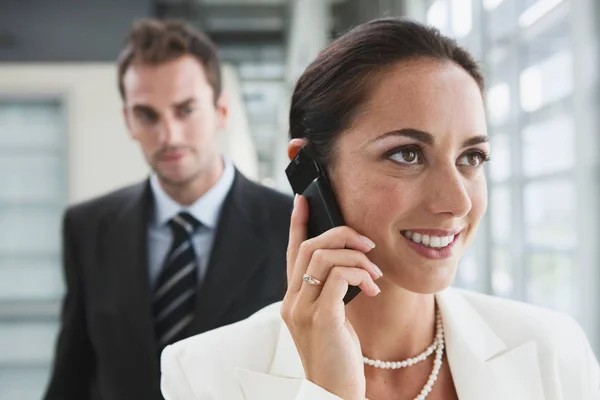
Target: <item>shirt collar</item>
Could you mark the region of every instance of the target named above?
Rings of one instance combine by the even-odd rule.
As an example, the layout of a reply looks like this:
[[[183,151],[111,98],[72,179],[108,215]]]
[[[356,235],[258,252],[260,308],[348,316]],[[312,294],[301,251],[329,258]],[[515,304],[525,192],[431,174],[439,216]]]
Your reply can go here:
[[[232,162],[223,156],[224,169],[223,173],[215,185],[211,188],[202,196],[189,206],[185,206],[181,205],[174,200],[164,191],[159,182],[156,174],[152,174],[150,178],[150,183],[155,202],[154,218],[153,223],[157,226],[164,226],[176,215],[180,212],[187,211],[205,226],[210,229],[214,229],[217,224],[220,211],[223,203],[229,191],[232,187],[235,175],[235,169]]]

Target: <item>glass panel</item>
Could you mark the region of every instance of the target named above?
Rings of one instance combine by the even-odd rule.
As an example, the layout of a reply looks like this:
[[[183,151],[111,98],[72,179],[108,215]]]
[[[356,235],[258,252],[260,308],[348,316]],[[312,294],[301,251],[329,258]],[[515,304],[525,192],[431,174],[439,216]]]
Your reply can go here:
[[[574,123],[570,115],[563,114],[546,121],[528,126],[523,131],[523,165],[525,176],[532,177],[567,170],[575,166],[576,157],[575,144],[575,132]]]
[[[61,100],[41,99],[11,100],[1,99],[0,107],[0,315],[4,316],[0,321],[0,399],[32,400],[41,398],[46,385],[58,330],[57,318],[47,318],[55,312],[56,302],[62,295],[64,289],[59,257],[61,216],[67,199],[67,168],[65,123]],[[42,320],[35,318],[38,314],[44,316]]]
[[[254,124],[276,124],[279,113],[280,101],[282,94],[282,85],[278,82],[245,82],[242,87],[242,91],[244,98],[244,102],[249,120]]]
[[[471,32],[473,25],[473,0],[451,0],[451,26],[453,35],[458,38],[461,38],[467,35]]]
[[[487,54],[487,66],[484,68],[489,71],[490,78],[496,83],[510,81],[512,76],[510,68],[508,68],[507,63],[513,51],[508,46],[501,44],[494,44],[489,50]]]
[[[450,25],[448,20],[449,12],[449,5],[447,0],[437,0],[432,3],[427,12],[427,23],[439,29],[441,33],[448,35],[451,34],[450,29]]]
[[[483,0],[483,6],[486,11],[492,11],[498,7],[504,0]]]
[[[523,0],[485,0],[484,4],[484,8],[488,10],[488,14],[486,20],[491,38],[497,40],[504,37],[515,30],[517,26],[517,22],[515,9],[516,5],[515,3]]]
[[[58,324],[54,322],[0,322],[0,365],[12,364],[16,365],[39,364],[47,365],[51,362],[56,339],[58,332]]]
[[[520,98],[522,109],[529,112],[535,111],[548,104],[556,101],[564,97],[572,92],[573,84],[573,62],[571,50],[563,50],[550,57],[539,64],[531,66],[523,71],[520,76]]]
[[[27,252],[55,254],[60,247],[61,217],[61,212],[59,209],[47,208],[45,209],[16,207],[6,207],[0,208],[0,256],[3,254],[14,254],[16,253],[27,254]]]
[[[280,63],[260,63],[246,62],[239,65],[237,69],[240,79],[244,80],[259,79],[269,79],[274,80],[283,79],[285,72],[285,66]]]
[[[508,244],[511,236],[511,192],[509,186],[498,186],[493,188],[492,193],[492,197],[490,206],[492,239],[496,243]]]
[[[478,270],[477,265],[477,261],[475,256],[472,252],[472,250],[468,250],[465,254],[460,261],[457,271],[458,277],[461,284],[460,286],[467,289],[472,289],[477,286]]]
[[[3,155],[0,159],[0,187],[2,187],[2,191],[0,191],[0,201],[18,201],[55,202],[62,201],[66,194],[63,185],[65,170],[63,163],[59,156],[39,154],[37,155],[18,155]]]
[[[53,148],[60,147],[64,141],[64,137],[63,133],[64,129],[63,118],[61,106],[59,101],[14,101],[0,100],[0,148],[45,147],[49,147]]]
[[[498,247],[493,249],[492,254],[492,289],[494,294],[503,297],[510,297],[513,295],[514,285],[512,264],[510,260],[510,253],[507,247]]]
[[[529,278],[527,284],[527,300],[533,303],[543,306],[556,309],[567,312],[573,312],[571,301],[571,290],[572,284],[574,263],[572,257],[565,254],[560,254],[548,252],[534,252],[528,256]]]
[[[510,115],[510,88],[507,82],[502,82],[491,86],[487,93],[487,107],[489,118],[489,123],[494,126],[496,126],[506,122]]]
[[[513,79],[510,73],[512,69],[510,63],[514,62],[507,46],[497,45],[488,50],[486,57],[488,62],[485,69],[489,71],[488,76],[489,86],[486,97],[486,108],[488,112],[488,121],[491,126],[498,126],[507,123],[511,117],[512,110],[511,97],[514,90],[510,85]]]
[[[520,75],[520,99],[522,110],[529,112],[535,111],[546,105],[561,99],[568,95],[572,92],[574,75],[573,57],[570,40],[568,20],[565,20],[528,42],[524,47],[522,56],[525,68]]]
[[[560,4],[564,0],[521,0],[518,2],[519,6],[519,25],[525,27],[532,25],[550,12]]]
[[[493,182],[502,182],[508,180],[511,176],[512,171],[510,145],[511,145],[509,136],[502,133],[491,135],[491,159],[489,165],[490,177]]]
[[[0,368],[0,399],[13,400],[38,400],[42,398],[49,378],[49,373],[47,368]]]
[[[46,260],[10,260],[0,259],[0,301],[27,300],[56,300],[62,297],[64,287],[61,267],[58,258],[50,258]]]
[[[572,181],[555,181],[533,182],[525,186],[524,195],[524,207],[526,227],[526,238],[530,245],[554,249],[569,250],[575,248],[577,242],[576,227],[576,206],[575,185]]]

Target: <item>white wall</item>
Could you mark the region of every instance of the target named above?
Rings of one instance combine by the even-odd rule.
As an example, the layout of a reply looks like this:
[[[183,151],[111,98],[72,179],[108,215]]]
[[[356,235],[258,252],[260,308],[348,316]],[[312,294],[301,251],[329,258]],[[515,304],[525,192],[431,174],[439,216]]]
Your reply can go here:
[[[116,68],[113,63],[91,63],[87,64],[0,64],[0,95],[4,97],[30,97],[59,96],[64,100],[67,110],[69,169],[69,202],[76,202],[93,197],[127,184],[142,180],[149,172],[140,150],[129,137],[122,119],[121,104],[117,88]],[[221,148],[250,179],[257,179],[257,160],[242,104],[241,95],[234,70],[226,65],[224,69],[224,86],[230,97],[232,108],[228,129],[222,133]]]
[[[222,152],[228,157],[233,160],[237,168],[247,177],[253,180],[258,180],[258,157],[253,138],[251,134],[247,115],[243,101],[241,87],[236,70],[231,65],[224,65],[222,70],[224,90],[224,94],[229,97],[229,115],[226,130],[219,135],[221,139],[220,144]]]
[[[331,24],[331,0],[294,0],[292,6],[289,36],[287,48],[285,82],[282,92],[282,100],[279,107],[278,124],[280,134],[276,137],[275,146],[275,152],[273,166],[273,175],[276,189],[289,194],[293,193],[284,170],[290,162],[287,155],[287,148],[289,141],[289,114],[291,98],[296,82],[306,68],[329,43],[329,32]],[[311,21],[309,29],[306,21]]]

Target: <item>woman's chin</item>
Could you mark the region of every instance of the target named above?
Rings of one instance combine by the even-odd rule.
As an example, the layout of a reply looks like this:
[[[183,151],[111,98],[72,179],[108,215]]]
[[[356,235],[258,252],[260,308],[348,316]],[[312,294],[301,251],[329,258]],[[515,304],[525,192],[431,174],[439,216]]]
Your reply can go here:
[[[449,263],[444,266],[438,264],[433,268],[430,266],[420,266],[416,268],[405,268],[397,274],[390,273],[383,275],[386,279],[395,285],[411,292],[421,294],[431,294],[440,292],[452,285],[456,274],[456,265]]]

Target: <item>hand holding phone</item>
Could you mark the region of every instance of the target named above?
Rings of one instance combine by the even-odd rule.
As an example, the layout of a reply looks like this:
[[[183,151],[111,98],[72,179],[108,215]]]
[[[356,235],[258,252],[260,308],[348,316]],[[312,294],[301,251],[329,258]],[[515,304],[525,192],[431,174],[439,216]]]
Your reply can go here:
[[[338,205],[331,185],[324,168],[311,155],[306,145],[297,154],[286,169],[286,174],[293,190],[295,194],[299,194],[305,197],[309,206],[309,216],[307,228],[308,238],[313,238],[335,227],[346,225]],[[359,286],[350,286],[343,300],[345,305],[361,292]]]
[[[346,400],[364,400],[366,391],[366,383],[360,341],[352,324],[346,315],[347,309],[342,300],[347,294],[349,287],[360,287],[365,296],[375,296],[381,291],[375,281],[381,277],[381,272],[366,256],[373,248],[373,243],[348,226],[335,227],[307,241],[309,210],[307,197],[297,195],[291,219],[290,231],[287,255],[288,287],[281,306],[281,315],[293,339],[301,359],[306,378],[318,386]],[[305,276],[316,278],[322,282],[306,283]]]

